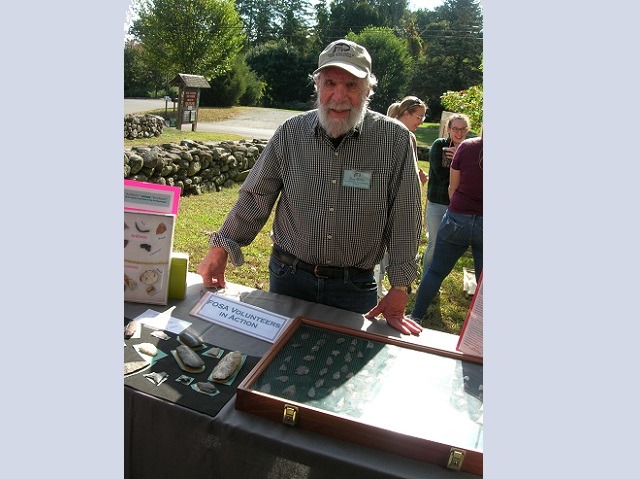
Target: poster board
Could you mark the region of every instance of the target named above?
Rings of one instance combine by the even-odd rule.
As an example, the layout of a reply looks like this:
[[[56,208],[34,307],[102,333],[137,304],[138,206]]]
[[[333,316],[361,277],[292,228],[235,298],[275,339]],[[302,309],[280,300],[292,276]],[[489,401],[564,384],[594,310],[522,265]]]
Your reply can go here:
[[[463,353],[483,358],[483,272],[482,272],[463,325],[458,343],[456,349]]]
[[[169,279],[175,222],[175,215],[125,210],[124,215],[124,301],[167,305],[168,297]]]

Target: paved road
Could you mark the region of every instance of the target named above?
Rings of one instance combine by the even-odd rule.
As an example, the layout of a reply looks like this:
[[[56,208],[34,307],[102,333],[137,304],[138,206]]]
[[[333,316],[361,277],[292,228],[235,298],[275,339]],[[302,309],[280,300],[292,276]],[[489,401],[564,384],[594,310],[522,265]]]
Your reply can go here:
[[[215,122],[198,122],[197,128],[198,132],[210,132],[229,133],[256,139],[270,139],[277,127],[291,117],[301,112],[294,111],[251,107],[242,109],[241,114],[230,120]],[[140,113],[146,111],[165,108],[165,101],[152,99],[124,99],[124,113]],[[173,111],[173,103],[169,101],[168,106],[169,111]],[[186,123],[182,128],[190,130],[191,126]]]
[[[141,113],[147,111],[165,108],[165,101],[162,99],[124,99],[124,114]],[[169,101],[168,104],[168,109],[172,110],[173,106],[173,102]]]
[[[233,119],[217,122],[203,123],[199,122],[197,126],[198,131],[207,132],[211,132],[230,133],[257,139],[269,139],[278,127],[287,119],[300,113],[297,111],[293,111],[264,108],[251,108],[242,108],[241,113]]]

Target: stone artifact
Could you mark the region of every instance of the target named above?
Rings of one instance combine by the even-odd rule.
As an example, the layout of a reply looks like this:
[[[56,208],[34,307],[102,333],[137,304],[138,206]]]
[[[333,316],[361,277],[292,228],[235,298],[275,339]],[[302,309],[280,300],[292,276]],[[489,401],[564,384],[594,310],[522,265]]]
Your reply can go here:
[[[160,330],[156,330],[150,333],[151,335],[163,340],[168,340],[169,338],[169,337],[164,331]]]
[[[127,375],[140,370],[148,366],[150,363],[146,361],[136,361],[128,362],[124,363],[124,375]]]
[[[138,345],[139,351],[143,353],[144,354],[151,356],[156,356],[158,352],[158,350],[156,346],[151,343],[142,343]]]
[[[136,333],[137,329],[138,321],[131,320],[125,327],[124,332],[124,339],[129,339]]]
[[[238,370],[242,362],[242,353],[237,351],[233,351],[222,358],[218,364],[214,368],[209,379],[218,382],[224,382],[230,379]]]
[[[192,349],[200,348],[203,344],[201,340],[195,336],[184,330],[179,335],[179,341],[186,346]]]
[[[204,361],[193,351],[188,347],[184,345],[180,345],[175,349],[176,354],[176,358],[180,367],[184,370],[191,372],[199,372],[204,370]]]
[[[207,393],[208,394],[212,394],[218,391],[217,390],[217,389],[212,383],[208,382],[199,382],[194,386],[201,392]]]

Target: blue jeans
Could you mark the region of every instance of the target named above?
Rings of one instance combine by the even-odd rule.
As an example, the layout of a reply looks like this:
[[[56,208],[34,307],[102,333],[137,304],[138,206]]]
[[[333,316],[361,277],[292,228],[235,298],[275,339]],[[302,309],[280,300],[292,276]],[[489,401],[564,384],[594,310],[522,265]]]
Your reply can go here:
[[[460,257],[464,254],[468,247],[472,248],[476,280],[478,281],[483,268],[483,216],[468,215],[453,213],[447,210],[442,220],[438,234],[432,263],[426,272],[424,272],[416,295],[416,301],[411,314],[412,318],[420,320],[424,317],[430,304],[437,294],[442,283],[452,270]]]
[[[427,204],[425,221],[427,226],[428,242],[426,250],[424,254],[422,270],[424,274],[428,269],[432,261],[434,253],[439,229],[441,221],[447,210],[447,205],[432,202],[428,201]]]
[[[377,286],[373,272],[364,274],[350,274],[346,268],[343,277],[322,279],[317,277],[313,274],[282,263],[271,255],[269,263],[270,281],[270,292],[282,294],[309,301],[363,314],[368,312],[377,305]]]

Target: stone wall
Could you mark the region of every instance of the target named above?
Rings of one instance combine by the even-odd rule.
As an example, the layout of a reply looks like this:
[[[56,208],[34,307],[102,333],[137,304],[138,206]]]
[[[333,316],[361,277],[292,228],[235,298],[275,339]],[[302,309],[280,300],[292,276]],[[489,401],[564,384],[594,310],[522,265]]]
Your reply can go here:
[[[207,142],[187,140],[177,143],[166,143],[154,146],[142,146],[124,147],[124,179],[181,187],[183,196],[221,190],[222,186],[227,186],[243,181],[266,145],[268,140],[254,140]],[[164,126],[164,118],[154,115],[135,115],[127,114],[124,120],[124,134],[127,139],[158,137],[162,134]],[[428,161],[429,148],[418,146],[418,159]]]
[[[124,147],[124,179],[181,187],[183,196],[214,191],[220,191],[222,187],[230,186],[245,179],[248,172],[253,166],[266,145],[267,140],[252,140],[208,142],[184,140],[179,143],[167,143],[159,145]]]
[[[418,160],[423,161],[429,161],[429,157],[430,147],[418,146],[417,149],[417,154]]]
[[[124,118],[124,138],[130,140],[144,138],[158,137],[162,134],[164,126],[164,120],[161,116],[147,114],[145,115],[139,115],[127,114]]]

